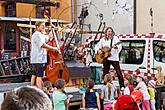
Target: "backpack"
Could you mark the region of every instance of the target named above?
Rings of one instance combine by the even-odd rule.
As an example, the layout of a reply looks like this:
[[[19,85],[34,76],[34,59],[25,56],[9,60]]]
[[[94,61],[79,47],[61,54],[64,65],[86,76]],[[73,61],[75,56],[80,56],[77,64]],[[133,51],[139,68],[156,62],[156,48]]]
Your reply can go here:
[[[129,95],[122,95],[122,96],[118,98],[117,103],[116,101],[115,106],[116,110],[139,110],[137,103],[135,102],[133,98]]]

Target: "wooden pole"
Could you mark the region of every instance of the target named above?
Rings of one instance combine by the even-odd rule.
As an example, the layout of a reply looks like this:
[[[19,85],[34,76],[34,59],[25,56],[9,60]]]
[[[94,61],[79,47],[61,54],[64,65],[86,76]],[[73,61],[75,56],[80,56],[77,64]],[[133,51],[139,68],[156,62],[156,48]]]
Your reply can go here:
[[[29,18],[30,30],[30,39],[31,41],[32,33],[32,28],[31,17]]]

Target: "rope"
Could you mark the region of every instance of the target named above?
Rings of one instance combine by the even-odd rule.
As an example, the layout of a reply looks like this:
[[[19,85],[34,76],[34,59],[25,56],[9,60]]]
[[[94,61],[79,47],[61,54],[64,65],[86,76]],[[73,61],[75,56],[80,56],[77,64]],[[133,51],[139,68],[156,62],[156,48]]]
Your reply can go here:
[[[20,27],[19,28],[22,33],[23,33],[27,34],[31,31],[27,29],[28,28],[24,29]]]

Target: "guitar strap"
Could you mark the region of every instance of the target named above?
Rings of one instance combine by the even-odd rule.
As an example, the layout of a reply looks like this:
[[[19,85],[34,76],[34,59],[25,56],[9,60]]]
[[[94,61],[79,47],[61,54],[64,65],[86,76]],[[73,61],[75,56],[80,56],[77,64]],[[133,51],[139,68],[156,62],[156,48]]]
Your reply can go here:
[[[110,52],[112,48],[112,46],[113,39],[112,37],[110,44]]]

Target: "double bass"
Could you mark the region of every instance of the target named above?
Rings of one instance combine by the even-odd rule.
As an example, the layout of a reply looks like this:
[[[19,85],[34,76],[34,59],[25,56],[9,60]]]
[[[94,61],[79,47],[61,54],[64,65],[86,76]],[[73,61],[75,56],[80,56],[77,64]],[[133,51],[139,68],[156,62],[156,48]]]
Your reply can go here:
[[[56,80],[58,80],[59,78],[63,78],[61,79],[65,80],[66,83],[68,83],[69,79],[69,70],[67,66],[64,62],[63,57],[63,51],[64,53],[63,47],[60,47],[57,36],[58,36],[57,34],[57,30],[54,29],[55,26],[51,23],[50,19],[51,18],[46,15],[48,15],[48,13],[46,13],[45,16],[47,16],[47,17],[49,22],[50,22],[52,28],[53,40],[49,41],[48,42],[47,44],[54,47],[57,47],[58,51],[57,52],[50,50],[47,51],[48,58],[45,71],[46,72],[46,76],[49,81],[53,84],[55,84]]]

